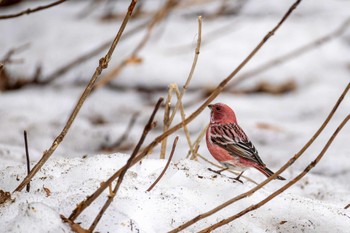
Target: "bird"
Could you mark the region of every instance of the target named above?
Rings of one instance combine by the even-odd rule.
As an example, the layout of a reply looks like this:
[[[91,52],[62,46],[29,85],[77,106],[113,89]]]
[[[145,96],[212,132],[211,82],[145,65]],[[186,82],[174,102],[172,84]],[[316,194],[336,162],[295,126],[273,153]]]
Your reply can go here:
[[[223,171],[230,169],[238,170],[242,172],[234,179],[242,183],[244,183],[239,179],[245,170],[252,167],[263,173],[267,178],[274,174],[261,159],[257,150],[253,144],[249,139],[241,127],[238,125],[236,116],[233,110],[228,105],[221,103],[207,105],[211,111],[210,118],[210,122],[206,132],[206,141],[207,147],[212,156],[225,168],[217,171],[210,169],[209,170],[219,174]],[[276,179],[281,180],[286,180],[281,176],[277,176]]]

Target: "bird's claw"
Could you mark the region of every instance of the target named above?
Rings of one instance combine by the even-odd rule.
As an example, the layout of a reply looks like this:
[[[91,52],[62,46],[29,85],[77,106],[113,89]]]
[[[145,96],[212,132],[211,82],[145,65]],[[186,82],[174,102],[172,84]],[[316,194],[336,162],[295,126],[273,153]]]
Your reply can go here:
[[[235,178],[231,178],[233,177],[229,178],[235,180],[235,182],[240,182],[238,183],[244,184],[244,182],[238,178],[237,177]]]
[[[208,170],[215,173],[219,175],[221,175],[222,170],[217,170],[219,171],[215,170],[214,170],[210,168],[208,168]]]

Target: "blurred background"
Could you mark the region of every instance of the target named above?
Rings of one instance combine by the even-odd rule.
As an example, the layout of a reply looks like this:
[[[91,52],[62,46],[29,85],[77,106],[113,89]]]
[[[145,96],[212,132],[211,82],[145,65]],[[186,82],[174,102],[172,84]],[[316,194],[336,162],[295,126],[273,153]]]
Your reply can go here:
[[[213,0],[153,1],[139,1],[108,67],[102,74],[95,89],[85,103],[63,142],[53,156],[77,157],[116,152],[130,153],[136,144],[157,99],[168,95],[168,86],[174,82],[181,91],[189,75],[195,52],[198,35],[198,16],[202,16],[202,35],[200,52],[191,83],[183,98],[184,111],[188,117],[208,96],[223,79],[227,77],[277,23],[294,1]],[[16,164],[24,164],[23,129],[28,131],[30,153],[33,161],[38,159],[62,130],[70,113],[98,65],[98,61],[107,51],[124,17],[130,1],[104,0],[78,1],[66,1],[47,9],[11,18],[2,17],[0,21],[0,167]],[[345,0],[309,0],[302,2],[298,8],[259,52],[238,74],[214,102],[224,102],[235,110],[240,124],[258,149],[263,160],[274,169],[278,168],[301,148],[323,122],[350,79],[350,42],[349,17],[350,2]],[[349,177],[350,163],[348,157],[350,150],[348,145],[350,128],[346,127],[314,173],[339,178],[340,183],[346,184]],[[335,128],[349,112],[350,102],[347,97],[324,134],[313,145],[305,158],[296,164],[295,170],[301,169],[318,153]],[[10,16],[27,9],[31,9],[50,4],[46,1],[7,1],[0,1],[0,16]],[[191,141],[195,141],[209,121],[209,110],[205,110],[188,125]],[[180,136],[174,160],[186,158],[189,148],[182,129],[169,137],[168,145],[176,135]],[[146,140],[145,145],[163,132],[163,107],[156,117],[158,123]],[[208,159],[212,160],[202,139],[197,153]],[[150,157],[159,159],[160,145],[152,151]],[[180,113],[176,113],[173,125],[181,121]],[[176,102],[175,93],[171,101],[173,107]],[[167,146],[167,157],[171,146]],[[295,174],[290,170],[287,176]]]

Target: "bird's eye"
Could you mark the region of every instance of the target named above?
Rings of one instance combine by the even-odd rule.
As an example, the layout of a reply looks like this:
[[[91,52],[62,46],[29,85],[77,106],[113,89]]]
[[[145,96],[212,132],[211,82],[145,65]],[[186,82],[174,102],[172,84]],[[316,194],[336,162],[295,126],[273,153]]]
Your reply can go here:
[[[221,109],[221,108],[217,106],[216,109],[218,111],[222,110]]]

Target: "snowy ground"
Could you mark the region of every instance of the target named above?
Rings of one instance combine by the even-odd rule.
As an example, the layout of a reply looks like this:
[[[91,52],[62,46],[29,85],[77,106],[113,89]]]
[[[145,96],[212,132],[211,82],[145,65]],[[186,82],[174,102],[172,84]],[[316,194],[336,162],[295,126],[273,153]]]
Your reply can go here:
[[[112,84],[129,88],[122,90],[111,87],[101,89],[92,94],[84,105],[66,138],[49,161],[32,181],[32,191],[11,194],[14,202],[0,205],[0,232],[70,232],[69,227],[61,222],[59,214],[68,216],[76,205],[126,162],[132,147],[128,148],[127,154],[102,154],[101,146],[113,144],[120,137],[133,114],[140,113],[125,145],[136,143],[158,97],[167,95],[164,90],[152,94],[140,93],[131,87],[166,86],[173,82],[182,87],[186,79],[192,62],[197,32],[197,13],[218,8],[219,1],[197,8],[177,9],[156,29],[150,41],[140,54],[143,60],[141,64],[128,66]],[[264,79],[276,85],[290,79],[296,81],[297,89],[285,95],[256,94],[244,95],[223,93],[214,101],[227,103],[235,109],[239,122],[258,149],[262,158],[275,171],[300,149],[324,120],[350,79],[350,29],[343,35],[308,53],[241,83],[240,88],[251,88]],[[237,184],[224,177],[213,178],[207,169],[210,165],[202,161],[197,162],[184,159],[188,149],[184,135],[179,131],[180,138],[173,162],[165,176],[152,192],[145,192],[164,167],[165,161],[158,160],[159,148],[155,149],[150,157],[134,167],[127,174],[119,194],[95,230],[101,232],[165,232],[255,186],[253,183]],[[343,209],[350,201],[350,150],[349,143],[350,127],[346,126],[316,168],[297,184],[261,208],[217,230],[217,232],[347,232],[350,227],[350,209]],[[28,130],[30,154],[34,164],[59,133],[84,87],[76,84],[90,79],[101,54],[76,68],[48,86],[29,86],[19,90],[0,93],[0,190],[12,191],[26,175],[22,130]],[[83,1],[75,2],[71,1],[48,10],[9,20],[0,21],[0,58],[12,48],[30,43],[29,48],[13,57],[24,62],[5,66],[13,77],[31,77],[37,65],[41,65],[44,78],[72,59],[94,48],[113,37],[119,26],[115,21],[101,22],[99,18],[106,8],[99,8],[92,15],[82,19],[77,18],[87,4]],[[238,15],[203,20],[203,46],[190,88],[212,88],[228,75],[262,38],[280,19],[293,1],[248,1]],[[343,0],[310,0],[303,2],[277,33],[242,71],[247,71],[331,32],[337,28],[349,17],[350,2]],[[342,119],[350,112],[350,98],[348,94],[326,130],[304,156],[283,174],[288,180],[296,176],[315,157]],[[234,214],[269,195],[284,182],[275,181],[253,195],[196,224],[184,231],[194,232]],[[121,42],[113,56],[110,68],[125,58],[145,34],[141,31]],[[192,141],[196,138],[202,128],[209,120],[209,111],[207,110],[189,125]],[[105,198],[101,198],[77,219],[86,228],[95,216]],[[157,114],[158,125],[148,137],[145,144],[161,133],[162,113]],[[19,11],[33,5],[25,4],[0,10],[1,15]],[[199,91],[190,91],[184,98],[184,103],[190,103],[202,96]],[[256,171],[249,171],[245,174],[259,183],[265,178]],[[203,141],[198,152],[210,160],[211,158]],[[185,109],[188,116],[202,102],[196,101]],[[153,10],[160,6],[162,1],[150,1],[146,7]],[[143,22],[142,18],[128,24],[126,31]],[[116,10],[123,12],[127,5],[118,2]],[[48,197],[43,187],[52,191]],[[263,124],[271,126],[266,128],[258,127]],[[103,119],[102,123],[96,124],[97,119]]]

